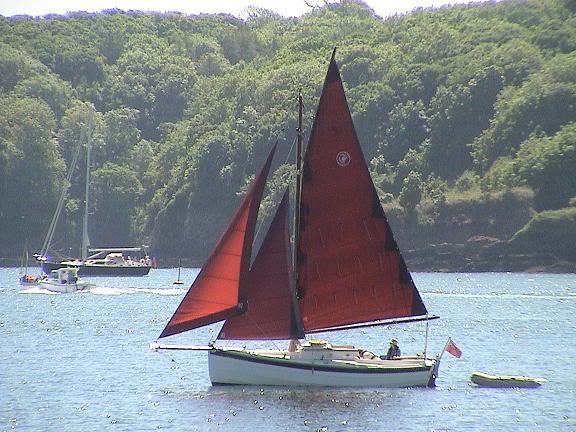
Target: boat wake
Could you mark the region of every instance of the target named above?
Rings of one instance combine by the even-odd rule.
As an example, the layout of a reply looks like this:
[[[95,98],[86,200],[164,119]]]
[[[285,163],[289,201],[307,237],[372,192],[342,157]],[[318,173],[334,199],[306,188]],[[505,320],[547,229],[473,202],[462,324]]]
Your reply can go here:
[[[186,292],[186,289],[176,288],[143,288],[129,287],[125,288],[109,287],[96,287],[90,289],[89,292],[93,294],[100,295],[113,295],[136,294],[145,294],[164,295],[171,296],[180,295]]]
[[[96,287],[78,291],[72,294],[81,293],[85,294],[89,293],[97,295],[119,295],[142,294],[147,294],[173,296],[180,295],[186,292],[186,289],[176,288],[137,288],[133,287],[127,288],[105,287]],[[61,293],[53,292],[41,287],[30,287],[18,291],[22,294],[39,294],[58,295]]]
[[[50,291],[44,288],[37,286],[33,287],[31,287],[20,290],[19,293],[24,294],[44,294],[53,295],[57,295],[60,293]]]

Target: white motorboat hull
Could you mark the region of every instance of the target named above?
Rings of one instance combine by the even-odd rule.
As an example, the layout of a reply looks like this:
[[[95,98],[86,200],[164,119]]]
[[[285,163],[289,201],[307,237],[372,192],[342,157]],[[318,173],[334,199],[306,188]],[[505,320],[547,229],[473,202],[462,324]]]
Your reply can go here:
[[[86,282],[72,283],[61,284],[48,281],[40,281],[40,286],[52,292],[65,293],[72,293],[77,291],[81,291],[89,289],[95,287],[95,285],[91,283]]]
[[[257,352],[239,349],[228,349],[214,348],[208,352],[209,374],[213,385],[225,384],[248,385],[358,387],[433,387],[439,364],[439,359],[410,358],[394,360],[379,360],[367,361],[291,359],[289,353],[282,355],[280,351],[272,354],[261,354]]]
[[[53,292],[64,293],[70,293],[85,290],[96,286],[92,283],[87,282],[77,277],[78,269],[74,267],[67,267],[54,270],[53,269],[47,278],[41,280],[40,283],[41,287]]]

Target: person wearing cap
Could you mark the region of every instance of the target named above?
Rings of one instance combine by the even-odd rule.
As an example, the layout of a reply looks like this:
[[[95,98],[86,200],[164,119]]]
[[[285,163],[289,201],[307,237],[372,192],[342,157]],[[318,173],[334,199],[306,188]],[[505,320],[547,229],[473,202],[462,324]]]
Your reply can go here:
[[[392,338],[390,341],[390,346],[387,352],[386,359],[390,360],[401,356],[401,351],[398,344],[398,340],[396,338]]]

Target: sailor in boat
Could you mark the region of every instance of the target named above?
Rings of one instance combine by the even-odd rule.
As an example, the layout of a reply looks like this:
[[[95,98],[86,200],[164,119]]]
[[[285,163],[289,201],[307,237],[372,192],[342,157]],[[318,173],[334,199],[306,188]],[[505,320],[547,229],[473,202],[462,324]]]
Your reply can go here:
[[[401,352],[400,348],[398,344],[398,340],[396,338],[392,338],[389,343],[390,343],[389,349],[388,349],[386,357],[387,360],[390,360],[401,357]]]
[[[301,349],[301,344],[299,340],[297,339],[291,339],[289,343],[288,350],[288,352],[295,352]]]

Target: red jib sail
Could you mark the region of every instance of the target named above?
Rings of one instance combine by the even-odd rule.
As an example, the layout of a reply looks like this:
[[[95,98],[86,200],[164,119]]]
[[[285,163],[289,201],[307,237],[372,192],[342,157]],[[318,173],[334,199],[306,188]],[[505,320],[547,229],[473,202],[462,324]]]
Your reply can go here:
[[[304,335],[299,317],[296,313],[296,299],[291,267],[290,265],[288,219],[288,193],[286,191],[257,256],[245,281],[241,282],[247,303],[244,314],[227,319],[218,337],[220,339],[260,340],[269,339],[282,339],[303,338]]]
[[[258,176],[256,177],[224,234],[172,317],[161,334],[160,338],[176,334],[219,321],[223,320],[242,312],[244,305],[242,300],[244,296],[240,281],[245,278],[249,270],[254,232],[260,203],[265,183],[276,146],[274,146]]]
[[[300,213],[298,264],[298,292],[301,313],[305,331],[310,332],[372,321],[423,315],[427,312],[399,251],[373,185],[352,121],[339,71],[333,55],[325,81],[304,161]]]

